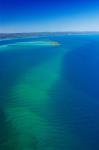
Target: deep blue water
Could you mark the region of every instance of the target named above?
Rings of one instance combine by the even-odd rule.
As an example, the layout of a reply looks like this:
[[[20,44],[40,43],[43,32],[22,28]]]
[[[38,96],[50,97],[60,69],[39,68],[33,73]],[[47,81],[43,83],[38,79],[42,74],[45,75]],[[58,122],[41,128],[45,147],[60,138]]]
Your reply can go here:
[[[85,149],[94,150],[99,150],[99,35],[73,35],[69,36],[54,37],[50,36],[46,38],[39,38],[39,40],[48,40],[48,39],[60,42],[62,44],[58,47],[37,48],[34,52],[33,48],[28,49],[26,48],[21,48],[18,51],[17,48],[13,51],[9,49],[8,51],[1,51],[0,54],[0,103],[1,107],[0,118],[0,138],[1,136],[0,145],[1,146],[0,150],[7,150],[6,146],[2,146],[3,141],[6,140],[4,135],[5,134],[5,129],[7,130],[5,110],[5,107],[8,103],[10,98],[9,93],[10,88],[15,84],[22,73],[26,73],[29,68],[38,66],[45,62],[49,61],[53,57],[58,54],[56,53],[61,50],[70,49],[65,52],[62,60],[61,65],[60,78],[54,84],[51,88],[49,92],[49,96],[52,102],[49,106],[48,113],[46,111],[45,117],[50,121],[55,122],[59,126],[58,137],[58,143],[57,147],[52,148],[54,149],[63,150],[81,150]],[[65,139],[67,132],[67,130],[71,133],[76,141],[76,143],[78,139],[78,145],[71,142],[71,146],[67,149],[65,143]],[[16,43],[22,41],[26,42],[34,40],[36,41],[38,39],[28,38],[24,38],[26,39],[8,40],[0,41],[0,45]]]

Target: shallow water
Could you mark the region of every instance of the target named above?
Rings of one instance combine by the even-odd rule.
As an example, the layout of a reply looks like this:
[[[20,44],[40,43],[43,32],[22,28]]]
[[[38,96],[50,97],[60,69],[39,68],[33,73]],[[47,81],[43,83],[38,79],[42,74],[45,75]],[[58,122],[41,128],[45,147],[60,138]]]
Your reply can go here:
[[[0,150],[69,150],[99,150],[98,138],[99,139],[99,94],[99,35],[67,35],[65,36],[60,36],[54,37],[52,36],[36,38],[32,37],[26,38],[9,39],[5,40],[0,40],[0,109]],[[53,45],[54,42],[59,44]],[[30,43],[32,42],[36,44],[36,45]],[[37,44],[37,40],[39,43]]]

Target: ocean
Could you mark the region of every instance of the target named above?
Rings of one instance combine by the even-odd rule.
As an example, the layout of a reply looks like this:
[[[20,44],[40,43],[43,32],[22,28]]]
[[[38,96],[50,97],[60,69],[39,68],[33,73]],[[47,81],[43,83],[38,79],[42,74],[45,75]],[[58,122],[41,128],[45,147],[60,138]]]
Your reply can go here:
[[[14,38],[0,39],[0,150],[99,150],[99,34],[68,34],[66,35],[61,35],[53,36],[49,35],[44,37],[24,37]]]

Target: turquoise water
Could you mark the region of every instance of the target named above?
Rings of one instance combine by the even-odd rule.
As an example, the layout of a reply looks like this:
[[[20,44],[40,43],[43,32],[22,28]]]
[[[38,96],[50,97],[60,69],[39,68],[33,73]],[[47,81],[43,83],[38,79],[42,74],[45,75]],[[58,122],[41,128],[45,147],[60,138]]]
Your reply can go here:
[[[99,35],[90,35],[75,35],[55,36],[20,38],[11,38],[3,40],[2,38],[0,41],[0,150],[99,150],[99,146],[98,142],[99,136],[99,71]]]

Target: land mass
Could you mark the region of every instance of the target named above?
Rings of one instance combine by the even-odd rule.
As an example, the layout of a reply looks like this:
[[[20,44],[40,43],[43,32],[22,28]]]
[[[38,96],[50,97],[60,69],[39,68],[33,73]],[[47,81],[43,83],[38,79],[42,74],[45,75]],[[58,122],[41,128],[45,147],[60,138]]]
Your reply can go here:
[[[45,36],[49,36],[47,35],[51,36],[55,36],[66,35],[79,34],[77,35],[82,34],[99,34],[99,31],[83,31],[77,32],[79,31],[75,32],[77,31],[72,32],[74,31],[70,32],[38,32],[24,33],[0,33],[0,37],[1,39],[12,38],[26,37],[30,37],[33,36],[31,37],[35,36],[33,37],[42,36],[40,37]]]

